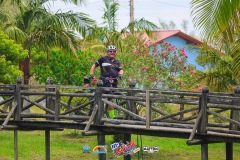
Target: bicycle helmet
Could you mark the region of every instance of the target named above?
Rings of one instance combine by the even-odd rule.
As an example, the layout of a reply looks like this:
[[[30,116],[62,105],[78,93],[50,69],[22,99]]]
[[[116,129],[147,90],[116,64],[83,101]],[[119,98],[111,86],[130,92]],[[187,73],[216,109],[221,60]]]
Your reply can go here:
[[[114,45],[110,45],[107,47],[107,51],[112,50],[117,50],[117,49]]]

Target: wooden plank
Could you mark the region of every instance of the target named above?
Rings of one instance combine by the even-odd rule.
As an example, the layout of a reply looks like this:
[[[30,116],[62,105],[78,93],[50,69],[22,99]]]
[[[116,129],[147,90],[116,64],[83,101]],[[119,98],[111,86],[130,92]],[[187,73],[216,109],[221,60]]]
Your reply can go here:
[[[239,127],[240,127],[240,122],[237,121],[223,116],[222,115],[217,113],[213,111],[207,110],[207,112],[220,118],[227,121],[232,123],[233,124],[234,124]]]
[[[229,109],[240,110],[240,107],[238,105],[234,105],[220,104],[209,104],[208,102],[208,108],[216,108]]]
[[[56,115],[42,114],[32,114],[34,113],[29,114],[25,113],[21,113],[21,117],[24,118],[54,118],[55,116]],[[59,115],[59,119],[63,119],[74,120],[88,120],[89,118],[89,116],[73,115]]]
[[[21,94],[24,95],[45,95],[48,96],[46,95],[50,96],[49,95],[53,96],[56,94],[53,92],[47,92],[33,91],[21,91]]]
[[[1,128],[5,128],[3,127],[7,124],[11,117],[13,113],[16,109],[16,107],[19,105],[15,104],[13,108],[12,106],[12,108],[8,114],[8,115],[5,120],[1,126]]]
[[[116,124],[120,125],[120,124],[124,126],[124,124],[128,125],[132,125],[141,127],[145,125],[146,125],[146,123],[141,121],[128,120],[124,120],[112,119],[102,118],[101,122],[106,122],[110,124]],[[175,123],[159,122],[150,122],[151,127],[156,126],[160,127],[164,127],[181,128],[192,129],[193,127],[193,125],[191,124],[185,124]]]
[[[94,93],[72,93],[62,92],[61,91],[60,96],[68,96],[81,97],[93,97],[94,95]]]
[[[5,100],[0,102],[0,106],[8,102],[13,100],[14,98],[14,96],[13,96],[9,97],[9,98]]]
[[[192,108],[183,110],[172,114],[169,114],[165,116],[153,119],[152,121],[161,121],[165,119],[171,118],[174,119],[172,118],[183,113],[186,113],[191,112],[198,109],[196,106],[196,108]]]
[[[89,131],[90,125],[95,117],[96,114],[98,109],[98,105],[94,105],[96,106],[93,108],[93,111],[90,117],[89,121],[86,126],[84,130],[84,132],[85,132]]]
[[[81,105],[77,107],[75,107],[71,106],[72,109],[66,111],[66,112],[60,114],[63,115],[68,114],[72,112],[76,111],[87,106],[88,105],[93,103],[95,101],[93,100],[89,101],[88,102]]]
[[[202,119],[203,110],[201,110],[198,116],[192,131],[188,140],[191,141],[193,140],[194,136],[196,133],[196,131],[199,125],[200,121],[201,117]]]

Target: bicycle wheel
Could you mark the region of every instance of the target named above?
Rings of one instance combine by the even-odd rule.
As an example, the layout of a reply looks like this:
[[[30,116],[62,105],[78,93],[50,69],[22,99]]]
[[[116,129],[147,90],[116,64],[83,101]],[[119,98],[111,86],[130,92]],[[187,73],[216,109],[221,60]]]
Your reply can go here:
[[[83,115],[88,116],[91,112],[92,106],[94,106],[90,104],[86,105],[91,99],[92,98],[86,97],[80,97],[74,96],[70,96],[68,100],[68,108],[67,108],[68,110],[75,109],[77,109],[70,113],[72,114],[79,115]],[[86,93],[83,91],[77,91],[74,93]]]
[[[117,99],[115,99],[115,103],[119,106],[130,111],[131,111],[130,104],[129,106],[129,101],[119,98]],[[122,111],[118,109],[115,109],[116,113],[115,111],[115,119],[128,119],[129,115]],[[112,94],[115,95],[125,95],[119,92],[115,92],[115,93]]]

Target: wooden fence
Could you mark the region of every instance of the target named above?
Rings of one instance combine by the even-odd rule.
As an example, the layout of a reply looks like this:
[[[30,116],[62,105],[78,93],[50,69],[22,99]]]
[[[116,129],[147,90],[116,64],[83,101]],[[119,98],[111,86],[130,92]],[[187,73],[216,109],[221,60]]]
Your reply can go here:
[[[52,79],[48,78],[46,85],[23,85],[20,78],[17,80],[17,84],[11,85],[0,85],[0,95],[3,99],[0,103],[0,120],[2,120],[1,129],[12,129],[14,130],[45,129],[47,134],[50,129],[57,129],[68,128],[67,125],[60,125],[60,122],[67,122],[69,126],[72,124],[83,124],[83,135],[97,135],[99,144],[105,144],[104,135],[107,134],[122,133],[129,135],[129,130],[139,134],[146,134],[154,136],[172,137],[179,138],[187,138],[187,145],[193,145],[200,144],[202,149],[202,160],[208,159],[208,143],[226,142],[226,159],[233,160],[232,142],[240,142],[240,122],[239,118],[240,102],[240,87],[236,87],[233,93],[218,93],[210,92],[207,86],[201,92],[197,92],[149,89],[147,90],[135,89],[133,84],[128,88],[106,88],[99,86],[95,88],[89,88],[74,86],[70,86],[54,85]],[[105,105],[107,104],[113,106],[117,114],[115,119],[108,118]],[[50,153],[46,151],[46,159],[50,159]],[[22,125],[23,120],[29,122],[28,125]],[[105,155],[99,155],[99,159],[105,159]],[[37,125],[29,125],[37,122],[41,123]],[[50,150],[47,144],[45,149]],[[52,123],[59,122],[57,126]],[[152,132],[144,132],[149,129]],[[100,130],[97,126],[102,126]],[[47,140],[46,143],[51,143]]]

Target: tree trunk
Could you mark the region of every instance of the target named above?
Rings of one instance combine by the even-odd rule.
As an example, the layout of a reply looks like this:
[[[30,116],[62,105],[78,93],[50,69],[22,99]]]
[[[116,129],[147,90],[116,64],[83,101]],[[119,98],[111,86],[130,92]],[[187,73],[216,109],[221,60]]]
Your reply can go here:
[[[24,78],[24,84],[28,85],[29,84],[30,74],[30,58],[28,57],[26,58],[22,61],[19,63],[19,68],[24,74],[23,80]]]

